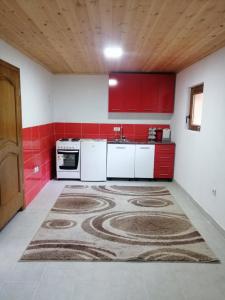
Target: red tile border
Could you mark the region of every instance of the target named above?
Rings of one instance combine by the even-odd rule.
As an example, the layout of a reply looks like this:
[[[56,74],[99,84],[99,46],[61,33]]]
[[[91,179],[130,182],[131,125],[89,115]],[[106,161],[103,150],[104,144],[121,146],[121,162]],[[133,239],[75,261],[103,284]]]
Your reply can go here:
[[[141,140],[147,139],[148,135],[148,130],[150,127],[161,128],[169,128],[171,125],[157,124],[126,124],[104,123],[68,123],[53,123],[54,131],[54,135],[53,139],[55,141],[61,138],[72,138],[70,137],[79,138],[106,138],[111,139],[120,137],[120,132],[114,132],[114,127],[120,127],[122,124],[123,130],[123,134],[126,138],[133,139],[143,139]]]
[[[52,174],[52,166],[51,161],[53,160],[52,153],[55,144],[54,137],[54,124],[46,124],[27,128],[23,128],[22,132],[23,138],[24,177],[25,204],[28,205],[43,187],[50,179],[52,177],[48,174]],[[34,169],[35,165],[39,167],[39,172],[34,173]]]
[[[80,123],[65,123],[65,134],[72,134],[74,138],[75,137],[80,137],[82,133],[82,124]]]
[[[54,123],[54,134],[64,134],[65,132],[65,123]]]
[[[98,123],[82,123],[82,138],[85,138],[91,135],[96,137],[97,138],[99,137],[100,131],[100,127]]]

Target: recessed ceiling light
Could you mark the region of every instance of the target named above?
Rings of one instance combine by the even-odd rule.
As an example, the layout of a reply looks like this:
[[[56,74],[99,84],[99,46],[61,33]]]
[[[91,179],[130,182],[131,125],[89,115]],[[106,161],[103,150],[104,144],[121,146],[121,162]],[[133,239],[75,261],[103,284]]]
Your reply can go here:
[[[115,79],[111,78],[110,80],[109,78],[109,86],[116,86],[118,83],[119,82]]]
[[[122,48],[120,47],[106,47],[104,50],[104,54],[106,58],[118,58],[122,56],[123,52]]]

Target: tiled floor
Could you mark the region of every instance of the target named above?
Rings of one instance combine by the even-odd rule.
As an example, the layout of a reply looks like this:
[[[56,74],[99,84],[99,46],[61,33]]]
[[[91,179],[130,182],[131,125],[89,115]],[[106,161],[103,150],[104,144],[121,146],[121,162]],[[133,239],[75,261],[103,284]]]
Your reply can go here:
[[[44,299],[77,300],[106,300],[145,300],[149,299],[158,300],[169,299],[176,300],[225,300],[225,238],[207,219],[196,206],[192,203],[187,195],[174,183],[156,183],[160,185],[166,185],[193,223],[205,238],[208,244],[223,263],[219,264],[175,263],[142,263],[126,262],[122,263],[96,262],[18,262],[19,258],[37,230],[66,183],[62,181],[52,181],[43,189],[25,211],[18,213],[0,233],[0,300],[40,300]],[[106,184],[156,185],[155,182],[111,182]]]

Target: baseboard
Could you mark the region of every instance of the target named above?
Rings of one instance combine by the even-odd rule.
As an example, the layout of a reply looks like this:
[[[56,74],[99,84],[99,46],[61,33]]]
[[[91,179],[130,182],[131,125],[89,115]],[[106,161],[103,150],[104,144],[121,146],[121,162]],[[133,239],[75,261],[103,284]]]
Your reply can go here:
[[[218,230],[222,235],[225,240],[225,231],[211,216],[204,210],[202,206],[200,206],[184,188],[174,179],[173,182],[185,193],[186,193],[192,202],[199,210],[202,215],[206,217],[209,222],[218,229]]]

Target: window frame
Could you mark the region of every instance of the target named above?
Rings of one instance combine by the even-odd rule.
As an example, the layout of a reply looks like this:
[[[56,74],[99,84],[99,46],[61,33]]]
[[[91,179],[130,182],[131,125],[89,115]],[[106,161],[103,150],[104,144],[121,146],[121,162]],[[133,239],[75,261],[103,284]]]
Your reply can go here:
[[[201,125],[194,125],[192,124],[193,114],[192,115],[193,111],[194,95],[199,94],[204,92],[204,83],[201,83],[201,84],[191,87],[190,100],[190,106],[188,119],[189,119],[188,129],[194,131],[200,131],[201,129]]]

